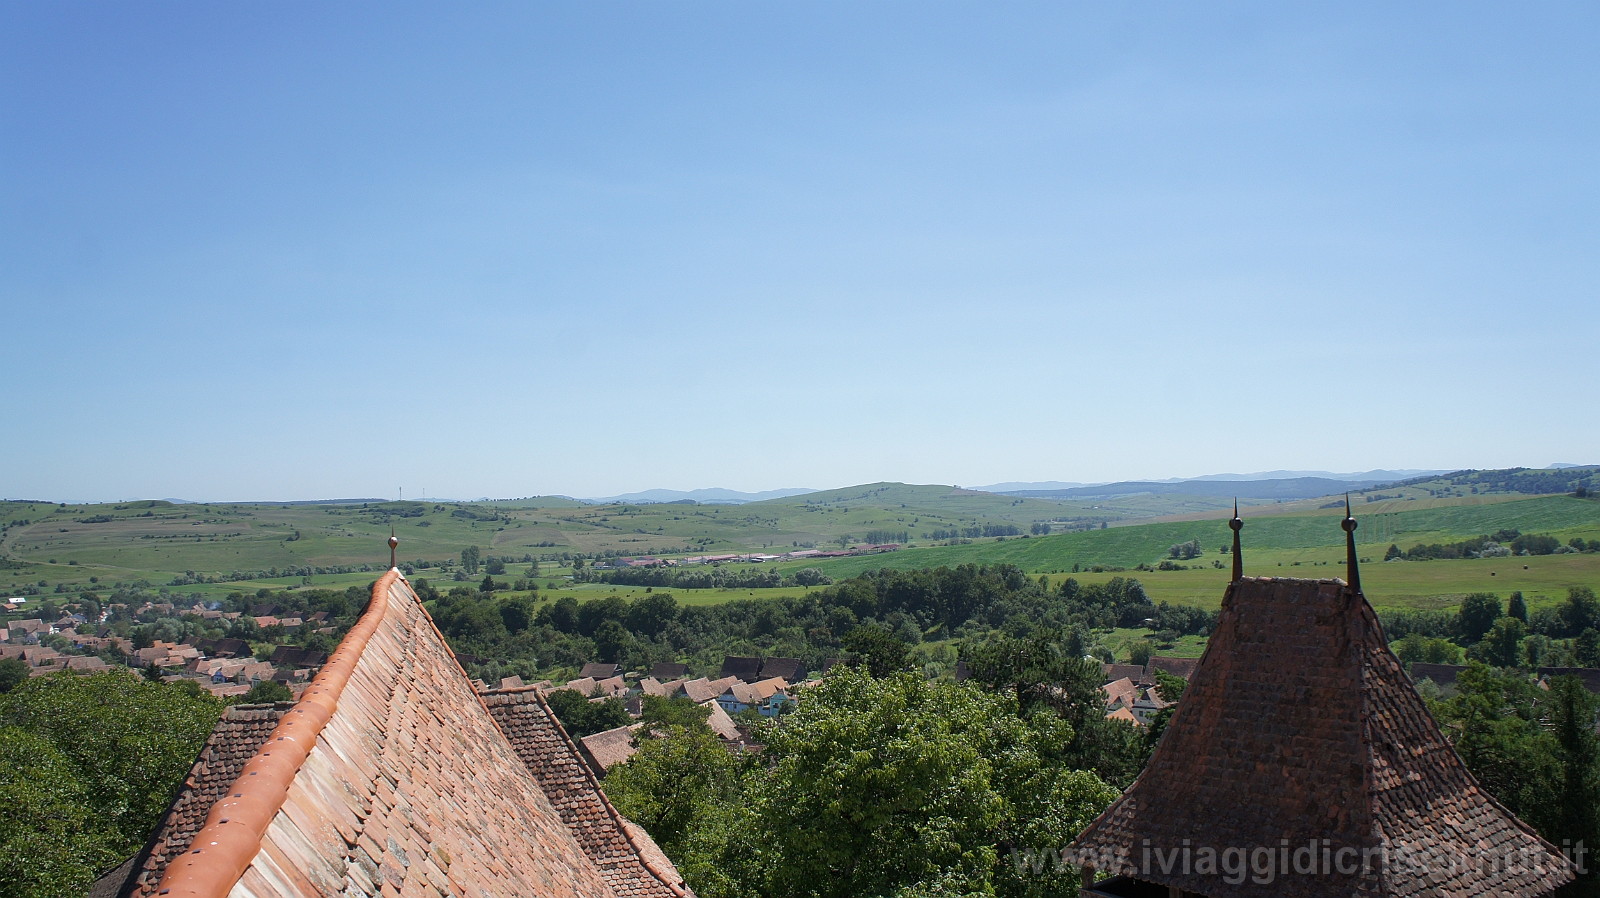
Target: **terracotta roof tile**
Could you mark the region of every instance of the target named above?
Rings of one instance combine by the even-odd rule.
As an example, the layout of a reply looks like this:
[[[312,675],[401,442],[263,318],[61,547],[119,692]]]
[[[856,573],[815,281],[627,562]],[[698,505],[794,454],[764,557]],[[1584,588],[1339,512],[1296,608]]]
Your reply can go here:
[[[202,826],[211,807],[234,781],[247,760],[255,755],[293,703],[284,702],[273,705],[240,705],[227,708],[204,746],[172,805],[139,855],[132,859],[120,885],[111,894],[122,898],[154,896],[169,859],[185,852]]]
[[[1156,752],[1134,784],[1063,853],[1068,862],[1198,893],[1303,898],[1359,894],[1394,896],[1534,896],[1546,894],[1573,877],[1561,854],[1484,793],[1445,739],[1387,644],[1369,604],[1341,581],[1244,579],[1228,587],[1218,625]],[[1366,876],[1331,869],[1324,875],[1282,874],[1267,886],[1248,880],[1224,887],[1220,876],[1144,864],[1149,852],[1177,854],[1181,845],[1241,848],[1303,846],[1311,839],[1330,839],[1330,848],[1385,851],[1395,862]],[[1491,863],[1524,851],[1542,859],[1540,865]]]
[[[537,689],[486,692],[482,699],[571,832],[618,896],[660,898],[692,895],[679,874],[649,838],[618,814],[605,796],[593,771],[582,757],[579,748],[567,735]]]
[[[1146,668],[1146,676],[1154,683],[1155,671],[1160,670],[1186,680],[1192,677],[1199,663],[1199,658],[1177,658],[1157,656],[1150,658]]]
[[[635,752],[633,741],[634,729],[643,724],[633,724],[620,727],[582,737],[580,741],[585,751],[597,766],[596,773],[601,776],[613,766],[626,762]]]
[[[552,898],[608,898],[614,894],[487,711],[409,586],[392,571],[377,582],[367,610],[300,702],[287,711],[210,812],[190,851],[167,865],[160,884],[175,898],[330,898],[334,895],[535,895]]]
[[[661,682],[683,678],[688,669],[688,665],[679,663],[656,662],[651,669],[650,676]]]

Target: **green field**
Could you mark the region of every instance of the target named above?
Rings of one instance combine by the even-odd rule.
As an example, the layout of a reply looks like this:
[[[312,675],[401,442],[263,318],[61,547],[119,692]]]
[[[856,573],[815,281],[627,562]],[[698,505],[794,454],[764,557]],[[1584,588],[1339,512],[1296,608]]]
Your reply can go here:
[[[366,504],[181,504],[149,502],[70,506],[0,501],[0,590],[68,591],[140,582],[212,598],[242,589],[350,586],[367,582],[388,564],[387,535],[398,533],[401,561],[429,563],[416,575],[440,581],[439,565],[474,544],[486,555],[540,558],[539,582],[584,597],[615,588],[569,584],[566,559],[576,554],[662,555],[834,548],[862,541],[870,530],[906,531],[910,547],[884,554],[779,564],[781,571],[814,566],[839,579],[871,569],[1008,563],[1052,577],[1097,565],[1129,569],[1155,599],[1214,606],[1229,572],[1213,567],[1230,536],[1224,520],[1232,508],[1205,498],[1144,496],[1094,505],[1004,496],[940,486],[880,483],[743,505],[590,505],[559,498],[485,502],[390,502]],[[1446,607],[1468,592],[1522,590],[1534,604],[1555,601],[1571,586],[1600,586],[1600,554],[1560,555],[1533,558],[1381,563],[1384,548],[1464,539],[1504,528],[1600,541],[1600,502],[1560,495],[1474,494],[1442,480],[1355,497],[1366,592],[1380,607]],[[1246,573],[1321,577],[1343,575],[1342,509],[1311,501],[1243,503]],[[935,542],[926,536],[936,530],[1007,523],[1024,531],[1046,520],[1077,530],[1050,535]],[[1168,547],[1194,538],[1206,551],[1183,571],[1132,571],[1166,558]],[[798,589],[674,591],[684,603],[699,604],[744,597],[803,593]],[[513,561],[502,579],[524,577],[525,565]],[[1118,575],[1107,572],[1075,574],[1086,582]],[[250,572],[250,580],[228,580],[232,572]],[[615,586],[624,597],[638,591]]]

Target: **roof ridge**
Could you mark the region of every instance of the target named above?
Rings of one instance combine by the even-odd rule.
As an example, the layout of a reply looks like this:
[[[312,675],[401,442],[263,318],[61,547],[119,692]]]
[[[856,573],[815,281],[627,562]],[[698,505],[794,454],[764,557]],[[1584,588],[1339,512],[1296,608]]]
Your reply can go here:
[[[213,805],[201,830],[190,844],[203,846],[186,852],[182,864],[169,864],[161,880],[159,894],[173,898],[222,898],[230,892],[260,850],[266,830],[286,800],[290,786],[332,715],[361,655],[387,612],[389,587],[404,577],[393,567],[375,582],[367,609],[293,708],[286,713],[263,746],[274,750],[259,752],[245,764],[225,797]]]

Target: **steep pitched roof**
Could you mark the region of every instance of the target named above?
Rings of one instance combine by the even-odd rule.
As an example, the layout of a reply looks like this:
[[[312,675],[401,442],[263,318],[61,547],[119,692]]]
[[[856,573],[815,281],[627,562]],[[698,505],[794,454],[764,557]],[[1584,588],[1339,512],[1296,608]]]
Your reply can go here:
[[[775,678],[781,678],[789,682],[794,682],[805,678],[806,669],[804,664],[800,659],[772,657],[764,660],[761,668],[760,677],[764,679]]]
[[[415,594],[393,569],[376,582],[368,608],[300,701],[290,708],[208,814],[189,851],[169,861],[156,894],[176,898],[328,898],[341,894],[527,895],[608,898],[614,894],[483,705]]]
[[[1218,626],[1160,745],[1135,783],[1068,848],[1064,860],[1208,895],[1267,895],[1305,898],[1362,893],[1390,896],[1537,896],[1572,879],[1568,864],[1555,849],[1483,792],[1442,734],[1388,646],[1368,602],[1341,580],[1241,579],[1228,587]],[[1335,867],[1320,875],[1281,874],[1270,884],[1223,885],[1222,878],[1172,864],[1162,873],[1159,857],[1175,858],[1180,846],[1225,848],[1279,847],[1281,838],[1302,847],[1311,839],[1329,839],[1331,850],[1386,851],[1392,863],[1346,874]],[[1532,852],[1541,864],[1489,865],[1521,851]]]
[[[692,894],[674,867],[645,834],[615,811],[573,740],[569,738],[537,689],[527,689],[486,692],[483,701],[580,845],[597,866],[616,895],[624,897],[679,898]]]
[[[1145,667],[1140,665],[1111,663],[1103,665],[1104,675],[1108,683],[1123,679],[1127,679],[1136,685],[1142,684],[1147,685],[1152,681],[1147,681]]]
[[[633,742],[634,729],[644,724],[632,724],[585,736],[580,740],[589,758],[593,760],[597,774],[603,776],[605,771],[618,764],[626,762],[636,751]]]
[[[1131,679],[1124,677],[1100,687],[1106,696],[1106,705],[1109,709],[1120,705],[1130,705],[1137,699],[1139,691]]]
[[[147,898],[156,894],[158,885],[170,859],[187,851],[211,807],[235,780],[246,761],[255,755],[293,703],[285,702],[269,705],[240,705],[227,708],[204,746],[172,805],[140,853],[127,865],[117,868],[122,874],[120,883],[106,894],[126,898]]]
[[[1410,674],[1414,681],[1419,682],[1424,679],[1432,680],[1436,685],[1443,687],[1454,684],[1460,671],[1465,670],[1465,666],[1414,662],[1411,666]]]
[[[689,699],[697,704],[712,700],[721,695],[732,685],[737,682],[742,682],[736,677],[729,676],[712,681],[708,681],[704,678],[688,681],[683,684],[684,693]]]
[[[736,656],[726,656],[720,674],[721,678],[734,677],[749,682],[758,679],[762,660],[758,657]]]
[[[597,662],[585,663],[580,672],[580,678],[591,678],[598,681],[622,675],[622,666],[615,663]]]
[[[1146,668],[1146,676],[1153,683],[1155,676],[1155,671],[1160,670],[1186,680],[1191,677],[1200,660],[1196,658],[1179,658],[1155,656],[1150,658]]]
[[[651,667],[650,676],[661,682],[665,682],[681,678],[687,673],[688,665],[680,663],[658,662]]]

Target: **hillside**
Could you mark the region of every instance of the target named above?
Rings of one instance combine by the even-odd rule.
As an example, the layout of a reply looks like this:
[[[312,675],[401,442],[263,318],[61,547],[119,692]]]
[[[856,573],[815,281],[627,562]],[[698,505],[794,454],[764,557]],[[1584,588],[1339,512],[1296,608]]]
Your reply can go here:
[[[1217,549],[1227,541],[1231,498],[1152,494],[1078,502],[959,489],[953,486],[876,483],[732,506],[683,504],[593,505],[558,497],[468,503],[419,501],[342,504],[177,504],[162,501],[70,506],[36,502],[0,502],[0,590],[72,591],[104,582],[137,582],[220,595],[247,581],[259,587],[357,584],[388,563],[383,543],[392,528],[401,538],[401,559],[431,571],[475,545],[483,556],[540,560],[545,578],[562,576],[572,558],[826,549],[872,541],[908,544],[897,553],[809,562],[836,577],[883,565],[896,568],[1006,562],[1036,573],[1157,564],[1174,544],[1198,539],[1206,554],[1181,571],[1140,572],[1156,594],[1218,596]],[[1600,539],[1600,502],[1542,493],[1593,481],[1595,468],[1464,472],[1364,490],[1354,495],[1362,547],[1379,559],[1389,543],[1446,542],[1506,529]],[[1248,563],[1255,573],[1337,561],[1341,535],[1334,523],[1343,503],[1328,496],[1296,501],[1242,500]],[[1478,560],[1384,567],[1371,582],[1414,604],[1481,588],[1509,589],[1507,577],[1522,577],[1521,566],[1497,565],[1492,583],[1469,573]],[[1599,582],[1586,555],[1534,559],[1527,576],[1549,578],[1528,588],[1558,592],[1568,585]]]

